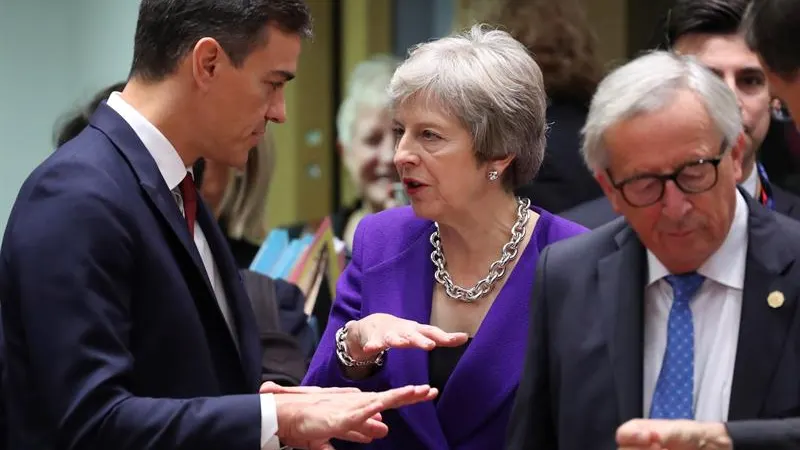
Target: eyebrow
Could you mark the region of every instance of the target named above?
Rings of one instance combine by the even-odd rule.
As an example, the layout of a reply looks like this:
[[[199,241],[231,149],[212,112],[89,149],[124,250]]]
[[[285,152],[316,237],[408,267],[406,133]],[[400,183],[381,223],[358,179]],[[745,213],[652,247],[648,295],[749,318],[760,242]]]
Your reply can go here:
[[[747,67],[741,68],[738,72],[751,75],[764,75],[765,71],[760,67],[753,66],[749,66]]]
[[[419,122],[413,125],[417,128],[429,128],[440,129],[440,130],[445,128],[444,124],[428,121]],[[393,125],[406,126],[402,122],[397,119],[392,120]]]
[[[762,76],[766,73],[761,67],[755,66],[748,66],[739,68],[734,71],[738,74],[753,75],[758,75]],[[706,66],[711,72],[718,76],[722,75],[722,70],[710,66]]]

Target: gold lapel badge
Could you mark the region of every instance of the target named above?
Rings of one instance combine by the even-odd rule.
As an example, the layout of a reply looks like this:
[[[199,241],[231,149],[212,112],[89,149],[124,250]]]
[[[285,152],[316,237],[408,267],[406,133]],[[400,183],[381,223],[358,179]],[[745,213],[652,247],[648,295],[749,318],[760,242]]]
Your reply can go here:
[[[773,291],[768,295],[767,300],[768,305],[772,308],[779,308],[783,306],[785,298],[783,293],[779,291]]]

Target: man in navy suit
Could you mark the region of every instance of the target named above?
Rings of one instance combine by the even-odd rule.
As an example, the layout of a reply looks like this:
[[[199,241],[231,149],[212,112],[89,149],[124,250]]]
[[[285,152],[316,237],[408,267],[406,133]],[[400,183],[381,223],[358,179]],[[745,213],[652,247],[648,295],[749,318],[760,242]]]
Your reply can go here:
[[[210,449],[243,450],[276,449],[280,445],[328,450],[331,437],[365,442],[386,435],[387,429],[376,414],[382,410],[429,399],[436,393],[423,385],[378,394],[314,388],[281,388],[267,383],[259,392],[260,352],[256,322],[233,259],[221,233],[198,195],[189,169],[200,156],[233,166],[244,166],[249,151],[261,137],[268,122],[284,122],[284,86],[295,74],[302,39],[311,32],[309,11],[301,0],[143,0],[140,7],[130,80],[122,93],[115,93],[94,112],[88,127],[34,170],[21,189],[9,220],[0,253],[0,297],[2,301],[7,383],[3,393],[9,420],[9,449],[59,449]]]
[[[736,186],[747,145],[736,97],[720,79],[691,57],[656,51],[636,59],[612,72],[598,87],[587,119],[583,155],[615,209],[625,216],[589,233],[547,247],[539,259],[533,296],[527,359],[510,425],[509,449],[581,450],[585,449],[742,450],[798,448],[800,437],[800,346],[800,223],[765,207]]]

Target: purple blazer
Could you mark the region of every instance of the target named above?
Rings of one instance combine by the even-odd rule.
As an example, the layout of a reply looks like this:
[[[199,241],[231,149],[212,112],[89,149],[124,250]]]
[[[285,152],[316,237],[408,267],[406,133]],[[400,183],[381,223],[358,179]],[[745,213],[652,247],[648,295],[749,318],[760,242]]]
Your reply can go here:
[[[534,207],[540,215],[531,239],[472,341],[451,375],[436,404],[427,402],[384,413],[383,420],[390,427],[389,435],[368,445],[336,442],[337,450],[363,448],[387,450],[486,450],[503,448],[508,420],[523,367],[529,320],[529,306],[538,256],[547,244],[587,231],[583,227]],[[424,350],[389,350],[385,366],[372,377],[355,382],[344,377],[336,360],[334,337],[337,330],[347,322],[375,313],[386,313],[423,323],[430,322],[435,267],[429,258],[433,248],[428,239],[435,228],[433,222],[416,217],[409,206],[387,210],[362,219],[355,234],[352,260],[340,278],[329,321],[304,381],[305,385],[324,386],[353,386],[365,391],[378,391],[396,387],[429,383],[428,355]]]

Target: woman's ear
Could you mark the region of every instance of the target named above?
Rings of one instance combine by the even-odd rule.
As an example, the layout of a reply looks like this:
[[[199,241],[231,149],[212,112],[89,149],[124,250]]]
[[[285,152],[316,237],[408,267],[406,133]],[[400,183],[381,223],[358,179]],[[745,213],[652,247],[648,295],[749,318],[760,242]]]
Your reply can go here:
[[[512,154],[501,159],[494,160],[489,163],[489,169],[494,170],[501,174],[505,173],[508,168],[515,158]]]

